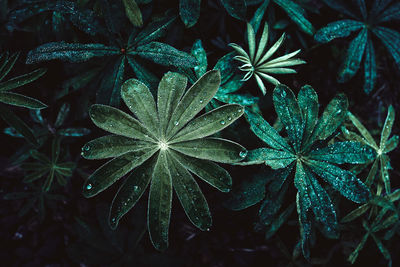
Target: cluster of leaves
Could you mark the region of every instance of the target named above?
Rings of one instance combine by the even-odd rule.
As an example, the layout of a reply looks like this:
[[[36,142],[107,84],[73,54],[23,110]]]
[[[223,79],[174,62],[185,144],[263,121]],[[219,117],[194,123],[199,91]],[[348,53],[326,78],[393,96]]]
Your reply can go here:
[[[400,18],[400,3],[388,0],[363,1],[316,0],[186,0],[174,1],[150,0],[0,1],[1,47],[13,52],[13,44],[26,51],[26,65],[18,64],[20,52],[0,54],[0,116],[8,126],[3,131],[10,142],[23,145],[10,151],[3,171],[20,177],[4,195],[3,199],[14,201],[19,217],[26,218],[33,210],[41,223],[45,220],[46,208],[56,211],[61,203],[75,206],[65,223],[73,240],[66,239],[68,256],[76,263],[119,266],[163,264],[180,265],[181,261],[164,254],[156,254],[143,244],[145,233],[149,233],[152,248],[163,252],[169,245],[170,227],[174,191],[186,217],[200,231],[210,231],[212,226],[211,210],[221,202],[230,209],[237,211],[259,204],[254,232],[264,231],[266,240],[273,239],[289,264],[325,264],[331,262],[333,247],[324,258],[313,255],[319,233],[342,248],[348,261],[354,264],[369,239],[373,240],[389,266],[393,263],[390,244],[400,236],[400,190],[396,178],[396,166],[391,166],[389,154],[397,149],[399,137],[390,133],[400,130],[395,123],[396,99],[382,101],[380,96],[369,96],[372,102],[389,106],[381,132],[368,129],[355,114],[366,108],[350,104],[359,102],[339,92],[335,81],[326,89],[304,85],[296,94],[285,83],[295,88],[307,78],[313,84],[325,79],[314,74],[333,66],[314,66],[312,52],[325,46],[309,44],[324,43],[360,31],[346,50],[337,82],[346,83],[357,73],[364,57],[364,91],[369,95],[378,83],[377,65],[382,57],[374,44],[376,36],[383,43],[396,65],[400,68],[400,33],[387,27]],[[237,43],[230,43],[230,29],[224,29],[225,33],[203,32],[203,23],[213,16],[206,11],[216,9],[222,26],[235,25],[233,35]],[[49,107],[36,99],[10,91],[23,86],[38,86]],[[314,25],[326,24],[317,22],[325,8],[338,10],[340,19],[316,31]],[[122,179],[110,205],[101,204],[92,209],[94,203],[76,196],[99,199]],[[282,238],[282,229],[295,225],[299,230],[292,253]],[[194,179],[193,175],[225,194],[233,188],[227,201],[215,201],[219,195]],[[22,119],[14,113],[10,106],[29,108],[29,115]],[[98,128],[111,134],[87,141],[87,135],[100,135]],[[23,75],[9,78],[11,71],[20,65]],[[275,74],[296,74],[299,69],[307,75],[286,75],[275,79]],[[18,40],[19,35],[33,39],[23,45]],[[100,167],[87,160],[106,160]],[[46,67],[28,72],[32,64]],[[272,107],[277,115],[275,124],[269,123],[273,116]],[[97,220],[89,220],[89,214],[96,214]],[[271,83],[274,88],[268,89],[264,81]],[[148,200],[142,197],[148,189]],[[336,95],[329,102],[326,96]],[[298,58],[301,46],[304,53]],[[242,48],[247,42],[248,51]],[[357,85],[354,92],[363,88]],[[321,113],[319,106],[326,106]]]

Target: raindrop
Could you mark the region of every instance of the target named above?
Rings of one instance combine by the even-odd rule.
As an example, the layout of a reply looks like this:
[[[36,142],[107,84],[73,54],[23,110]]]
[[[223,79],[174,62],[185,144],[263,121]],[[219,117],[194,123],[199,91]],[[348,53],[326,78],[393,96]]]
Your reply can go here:
[[[206,232],[207,230],[209,233],[210,229],[211,228],[206,228]]]
[[[139,187],[135,185],[133,188],[134,192],[136,193],[139,189]]]
[[[225,125],[227,123],[223,120],[219,122],[222,124],[220,125]]]
[[[233,119],[230,117],[228,117],[228,120],[231,121]]]
[[[247,151],[241,151],[239,154],[239,155],[241,158],[245,158],[247,154]]]
[[[179,124],[178,120],[177,122],[176,120],[174,123],[175,126],[178,126]]]
[[[198,101],[201,103],[203,103],[203,100],[201,99]]]
[[[86,187],[87,190],[91,190],[92,188],[92,184],[88,184]]]
[[[240,113],[244,110],[240,109],[237,109],[239,110],[236,112]]]
[[[83,149],[83,151],[89,151],[90,150],[90,146],[84,146]]]

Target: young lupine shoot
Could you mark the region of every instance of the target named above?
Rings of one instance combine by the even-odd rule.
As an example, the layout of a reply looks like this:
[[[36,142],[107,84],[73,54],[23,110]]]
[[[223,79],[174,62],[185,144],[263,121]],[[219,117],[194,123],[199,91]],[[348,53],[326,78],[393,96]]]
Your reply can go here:
[[[263,80],[265,80],[274,85],[278,85],[281,83],[271,75],[278,74],[287,74],[296,73],[296,71],[290,67],[306,63],[305,61],[294,57],[300,53],[300,49],[291,53],[273,59],[271,58],[283,43],[285,38],[285,33],[279,38],[274,45],[268,48],[268,24],[265,23],[261,38],[257,46],[256,43],[256,35],[252,25],[247,22],[247,38],[249,46],[249,52],[246,52],[243,48],[236,44],[233,43],[229,45],[235,50],[238,55],[233,58],[245,64],[238,68],[246,73],[242,81],[246,81],[254,76],[259,87],[263,94],[266,94],[266,89]]]
[[[222,106],[198,117],[194,118],[213,98],[220,85],[220,71],[213,70],[206,73],[185,92],[187,78],[181,74],[169,72],[165,74],[159,84],[156,102],[147,86],[138,80],[134,79],[126,80],[121,89],[122,99],[136,118],[110,106],[96,104],[90,108],[90,117],[96,125],[112,134],[91,141],[82,148],[82,156],[87,159],[95,159],[112,158],[89,177],[83,188],[84,197],[93,197],[106,189],[126,174],[130,173],[116,194],[112,203],[109,216],[109,225],[115,229],[121,217],[133,207],[150,185],[148,205],[148,228],[151,241],[156,249],[163,250],[168,247],[168,231],[170,220],[172,193],[173,188],[190,221],[201,230],[208,230],[211,226],[211,216],[207,202],[192,174],[192,173],[224,193],[230,190],[232,182],[228,172],[213,162],[234,163],[241,161],[246,155],[245,148],[234,142],[224,139],[209,137],[230,125],[244,113],[244,108],[236,103]]]

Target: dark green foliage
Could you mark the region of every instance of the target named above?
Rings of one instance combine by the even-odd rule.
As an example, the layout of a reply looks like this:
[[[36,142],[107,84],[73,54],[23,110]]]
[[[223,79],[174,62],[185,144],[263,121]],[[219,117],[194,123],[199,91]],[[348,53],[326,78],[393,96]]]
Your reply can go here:
[[[120,102],[120,88],[124,80],[125,69],[130,67],[137,77],[145,82],[149,87],[153,88],[158,79],[155,76],[138,62],[138,57],[150,60],[161,65],[171,66],[192,67],[197,65],[197,61],[193,57],[186,53],[178,50],[167,44],[154,41],[164,35],[175,19],[172,15],[150,23],[139,32],[134,28],[127,43],[119,39],[119,46],[108,45],[96,43],[88,44],[76,43],[56,42],[44,44],[29,52],[27,59],[28,64],[57,59],[74,63],[87,61],[94,58],[102,58],[111,60],[112,63],[107,65],[106,74],[101,73],[97,75],[101,79],[100,86],[97,92],[97,100],[99,103],[108,104],[115,106],[119,106]],[[114,42],[113,37],[111,36],[110,43]]]
[[[46,70],[44,69],[39,69],[27,74],[26,74],[4,81],[5,78],[12,69],[20,54],[16,53],[9,56],[8,52],[0,55],[0,103],[5,103],[0,105],[0,115],[2,119],[30,142],[36,145],[37,143],[36,139],[31,129],[18,117],[8,108],[5,104],[31,109],[42,109],[48,107],[38,100],[17,93],[9,92],[14,89],[23,86],[36,80],[45,74]]]
[[[325,27],[319,30],[314,37],[317,42],[326,43],[334,39],[348,36],[354,32],[359,31],[356,37],[351,41],[341,68],[338,75],[338,81],[344,83],[350,80],[357,72],[360,68],[362,59],[364,58],[364,92],[368,94],[374,89],[377,75],[375,51],[372,40],[373,35],[379,38],[392,56],[399,69],[400,69],[400,42],[400,33],[384,26],[379,26],[384,23],[400,19],[399,13],[400,5],[393,1],[383,1],[375,0],[373,5],[367,14],[366,5],[364,0],[357,1],[358,12],[353,12],[349,7],[349,5],[336,0],[334,1],[325,0],[326,4],[344,14],[351,17],[353,19],[345,19],[330,23]]]
[[[288,142],[258,114],[246,110],[246,117],[249,122],[252,131],[270,147],[250,150],[242,164],[247,165],[264,163],[272,168],[277,170],[269,187],[270,193],[265,200],[260,209],[260,219],[262,223],[270,226],[271,233],[267,233],[267,237],[277,230],[293,208],[283,212],[277,222],[273,221],[282,204],[288,185],[287,181],[291,172],[295,170],[294,183],[298,191],[296,200],[299,219],[302,247],[304,256],[309,258],[309,246],[311,231],[311,211],[315,215],[315,220],[322,224],[323,230],[328,236],[335,237],[338,233],[336,214],[330,197],[317,181],[315,175],[319,176],[345,197],[357,203],[365,203],[370,197],[370,193],[367,187],[350,172],[342,169],[335,165],[344,163],[361,164],[370,161],[375,155],[374,150],[358,142],[338,142],[328,145],[332,135],[345,119],[348,105],[346,96],[338,94],[328,105],[320,118],[318,120],[318,99],[315,91],[309,86],[302,87],[296,99],[294,94],[287,86],[279,85],[274,90],[273,97],[275,110],[288,136]]]

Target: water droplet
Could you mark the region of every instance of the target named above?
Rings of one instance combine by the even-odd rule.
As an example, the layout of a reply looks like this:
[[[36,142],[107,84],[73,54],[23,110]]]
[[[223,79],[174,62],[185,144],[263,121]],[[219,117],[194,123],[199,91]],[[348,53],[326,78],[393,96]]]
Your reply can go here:
[[[176,120],[174,123],[175,126],[178,126],[179,124],[178,120],[177,122]]]
[[[237,109],[239,110],[236,112],[240,113],[244,110],[240,109]]]
[[[228,117],[228,120],[231,121],[233,119],[230,117]]]
[[[134,192],[136,193],[139,189],[139,187],[135,185],[133,188]]]
[[[211,228],[206,228],[206,232],[207,230],[209,233],[210,229]]]
[[[223,120],[219,122],[222,124],[220,125],[225,125],[227,123]]]
[[[282,89],[281,94],[282,97],[286,97],[286,91]]]
[[[113,217],[111,221],[114,223],[116,221],[115,217],[114,219]]]
[[[85,151],[89,151],[90,150],[90,146],[86,145],[87,146],[84,146],[82,150]]]
[[[201,103],[203,103],[203,100],[201,99],[198,101]]]
[[[91,190],[92,188],[92,184],[88,184],[86,187],[87,190]]]
[[[247,151],[241,151],[239,154],[239,155],[241,158],[245,158],[247,154]]]
[[[339,108],[336,112],[337,115],[341,113],[343,111],[340,109]]]

